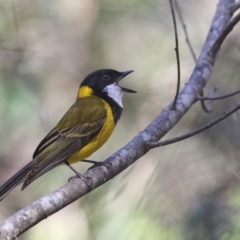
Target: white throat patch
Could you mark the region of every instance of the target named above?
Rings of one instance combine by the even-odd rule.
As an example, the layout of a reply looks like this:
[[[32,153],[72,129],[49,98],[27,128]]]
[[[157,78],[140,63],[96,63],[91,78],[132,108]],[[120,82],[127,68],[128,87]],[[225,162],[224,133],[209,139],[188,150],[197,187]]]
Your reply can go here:
[[[115,83],[112,84],[107,86],[102,90],[107,93],[107,95],[115,101],[119,106],[123,108],[122,99],[124,93],[122,89]]]

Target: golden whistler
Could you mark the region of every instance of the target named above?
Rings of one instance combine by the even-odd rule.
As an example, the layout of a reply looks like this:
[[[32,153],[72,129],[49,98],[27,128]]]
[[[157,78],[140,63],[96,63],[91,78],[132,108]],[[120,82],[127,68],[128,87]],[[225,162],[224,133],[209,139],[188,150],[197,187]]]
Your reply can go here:
[[[76,101],[70,108],[58,123],[40,143],[33,154],[33,159],[0,187],[0,202],[13,188],[22,183],[22,190],[35,180],[50,170],[63,163],[69,166],[72,170],[76,172],[79,177],[82,177],[70,164],[80,161],[90,162],[96,165],[96,161],[86,160],[91,154],[97,150],[107,141],[114,129],[121,115],[123,109],[122,98],[124,92],[135,93],[133,90],[118,86],[119,81],[133,71],[117,72],[119,71],[108,69],[101,69],[89,74],[82,82],[79,88]]]

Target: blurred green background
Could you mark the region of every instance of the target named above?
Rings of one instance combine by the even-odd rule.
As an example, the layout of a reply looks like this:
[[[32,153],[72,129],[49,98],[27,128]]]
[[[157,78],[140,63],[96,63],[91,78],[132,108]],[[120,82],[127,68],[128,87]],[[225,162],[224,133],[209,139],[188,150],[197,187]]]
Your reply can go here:
[[[32,1],[28,0],[14,1],[0,0],[0,183],[2,184],[23,166],[31,160],[32,154],[40,141],[57,122],[75,100],[78,87],[85,76],[96,69],[105,68],[112,68],[120,71],[132,69],[136,71],[120,84],[138,91],[136,95],[125,95],[124,100],[124,113],[110,140],[90,158],[98,160],[103,160],[120,148],[139,132],[147,126],[174,97],[176,85],[176,64],[172,21],[168,1],[158,0],[94,0],[38,0]],[[190,139],[165,147],[152,150],[124,172],[91,193],[40,223],[21,236],[19,240],[55,239],[60,240],[146,240],[179,240],[183,239],[194,240],[239,239],[240,229],[240,189],[239,152],[240,139],[239,120],[240,114],[236,113],[226,120],[209,130]],[[240,88],[240,39],[238,26],[225,42],[218,56],[209,86],[217,89],[217,95],[225,94]],[[64,184],[73,173],[66,167],[58,167],[35,182],[22,192],[19,187],[13,191],[0,204],[0,223],[15,212]],[[178,0],[186,22],[194,50],[198,57],[207,34],[217,4],[217,0],[207,1]],[[173,137],[195,129],[238,103],[239,95],[233,98],[213,103],[213,112],[209,114],[204,113],[198,102],[165,138]],[[179,32],[182,78],[182,87],[187,82],[194,65],[181,28],[179,23]],[[84,162],[75,166],[79,171],[83,172],[90,166]]]

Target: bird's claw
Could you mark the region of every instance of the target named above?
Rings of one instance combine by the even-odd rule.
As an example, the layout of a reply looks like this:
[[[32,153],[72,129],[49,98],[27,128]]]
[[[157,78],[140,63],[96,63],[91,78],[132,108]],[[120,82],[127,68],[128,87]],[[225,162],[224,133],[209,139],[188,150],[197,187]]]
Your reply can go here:
[[[76,174],[76,175],[69,178],[68,181],[69,182],[70,182],[74,179],[79,178],[84,181],[86,185],[87,185],[89,189],[92,189],[92,185],[90,181],[88,180],[91,180],[91,177],[86,177],[80,174]]]

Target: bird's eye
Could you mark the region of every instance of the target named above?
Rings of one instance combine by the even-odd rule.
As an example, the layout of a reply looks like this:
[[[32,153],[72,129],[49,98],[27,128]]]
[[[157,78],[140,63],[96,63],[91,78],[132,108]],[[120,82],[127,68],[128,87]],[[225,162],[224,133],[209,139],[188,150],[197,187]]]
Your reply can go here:
[[[108,75],[103,75],[102,78],[102,80],[107,81],[108,81],[112,78]]]

